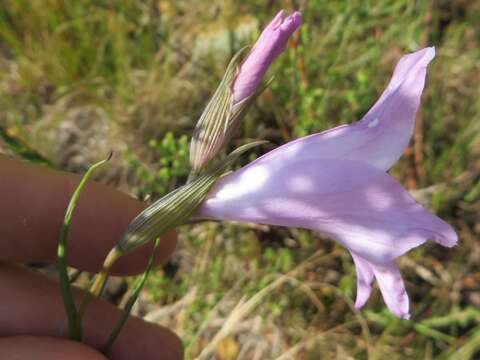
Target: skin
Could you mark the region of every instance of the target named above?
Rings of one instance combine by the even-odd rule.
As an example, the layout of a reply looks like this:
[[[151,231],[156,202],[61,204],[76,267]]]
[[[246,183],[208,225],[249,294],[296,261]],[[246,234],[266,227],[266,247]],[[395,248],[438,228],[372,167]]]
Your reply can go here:
[[[0,358],[22,359],[75,359],[89,360],[106,359],[96,349],[101,347],[120,315],[120,311],[106,301],[96,300],[89,306],[84,319],[84,345],[67,339],[67,321],[57,282],[18,264],[28,262],[55,262],[57,241],[67,204],[80,179],[77,175],[55,171],[22,162],[0,155],[0,285]],[[91,182],[82,194],[78,205],[74,212],[68,246],[69,264],[81,270],[92,272],[98,271],[107,253],[120,238],[129,223],[146,205],[122,193],[103,185]],[[183,359],[183,351],[180,339],[169,330],[132,317],[127,322],[108,357],[113,360],[142,359]],[[114,267],[113,274],[118,275],[130,275],[142,272],[153,248],[151,244],[124,256]],[[158,263],[163,262],[169,258],[176,247],[176,235],[173,231],[161,239]],[[79,303],[85,294],[80,289],[75,289],[75,300]]]

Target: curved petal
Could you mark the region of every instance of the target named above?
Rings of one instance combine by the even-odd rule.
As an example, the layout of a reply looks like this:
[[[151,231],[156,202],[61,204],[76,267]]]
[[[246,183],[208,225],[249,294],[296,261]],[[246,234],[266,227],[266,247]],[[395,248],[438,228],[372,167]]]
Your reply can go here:
[[[409,300],[401,274],[394,260],[384,265],[373,264],[353,253],[351,254],[354,261],[357,273],[357,298],[354,306],[358,309],[364,306],[371,293],[372,289],[371,285],[374,277],[376,278],[385,303],[392,313],[401,318],[406,319],[410,319],[409,308]]]
[[[370,296],[372,289],[371,285],[373,281],[374,275],[373,271],[370,265],[366,260],[355,254],[351,253],[355,265],[357,276],[357,294],[355,304],[355,308],[359,309],[363,307]]]
[[[423,208],[408,193],[396,180],[381,170],[359,162],[341,159],[320,159],[315,161],[255,162],[219,180],[208,196],[199,213],[201,217],[251,222],[305,228],[325,233],[335,239],[351,251],[373,264],[385,265],[409,250],[431,239],[445,246],[454,246],[457,241],[457,235],[449,225]]]
[[[281,162],[293,157],[305,160],[311,160],[323,158],[340,158],[354,160],[366,163],[386,171],[400,158],[412,135],[416,116],[425,82],[427,66],[435,56],[435,49],[431,47],[403,56],[398,63],[389,84],[377,102],[359,122],[349,125],[345,125],[295,140],[277,148],[256,160],[260,162],[269,161],[274,158]]]
[[[409,300],[401,274],[394,260],[389,263],[384,265],[370,264],[376,278],[385,303],[392,313],[403,319],[410,319],[409,308]]]

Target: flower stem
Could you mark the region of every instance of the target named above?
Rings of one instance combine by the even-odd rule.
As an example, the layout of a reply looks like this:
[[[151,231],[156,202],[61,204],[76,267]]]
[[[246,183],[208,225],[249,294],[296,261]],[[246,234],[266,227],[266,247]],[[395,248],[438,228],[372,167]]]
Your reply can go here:
[[[117,248],[113,248],[109,253],[106,258],[102,267],[101,271],[99,272],[90,288],[90,292],[93,296],[98,297],[101,293],[106,283],[107,277],[108,277],[108,273],[113,265],[123,254]]]
[[[102,349],[103,354],[108,354],[115,341],[128,318],[131,312],[132,308],[136,301],[150,273],[157,255],[160,242],[160,238],[155,239],[155,245],[153,251],[146,268],[145,271],[137,282],[135,286],[132,294],[125,305],[122,315]]]
[[[84,175],[72,196],[66,211],[60,236],[57,251],[57,257],[59,268],[59,279],[65,310],[67,315],[69,331],[69,337],[73,340],[80,341],[82,336],[81,324],[79,320],[75,303],[73,297],[67,269],[68,264],[67,247],[69,231],[73,213],[82,192],[91,176],[96,169],[104,164],[111,158],[111,153],[108,158],[97,163],[91,166]]]
[[[82,302],[79,309],[78,314],[78,320],[81,325],[83,317],[87,307],[93,298],[100,296],[106,284],[108,277],[108,273],[113,265],[123,254],[119,249],[115,247],[109,253],[103,263],[102,268],[99,273],[95,277],[93,283],[90,285],[89,290]]]

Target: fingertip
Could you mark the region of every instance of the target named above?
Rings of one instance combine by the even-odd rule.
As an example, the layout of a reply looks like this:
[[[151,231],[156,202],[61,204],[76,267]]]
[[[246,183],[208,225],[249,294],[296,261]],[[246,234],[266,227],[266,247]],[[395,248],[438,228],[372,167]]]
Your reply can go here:
[[[147,205],[127,195],[102,184],[92,182],[87,187],[78,204],[72,221],[69,245],[71,266],[91,272],[98,272],[109,251],[119,242],[129,224]],[[112,269],[112,275],[133,275],[143,272],[153,251],[153,238],[151,242],[122,257]],[[160,264],[165,262],[172,254],[176,247],[176,232],[172,230],[161,237],[156,263]]]
[[[151,359],[174,360],[184,360],[184,351],[183,344],[179,337],[173,332],[166,328],[143,321],[137,318],[132,317],[127,322],[127,324],[114,345],[108,355],[112,359],[122,358],[133,359]]]
[[[42,336],[9,336],[0,338],[0,359],[31,360],[31,359],[40,360],[107,360],[107,358],[97,351],[84,344],[65,339]]]
[[[61,231],[66,209],[72,195],[80,180],[79,175],[56,171],[15,160],[0,155],[0,166],[3,172],[0,178],[0,196],[3,205],[0,209],[0,216],[2,220],[2,240],[0,244],[0,260],[19,262],[48,262],[56,260],[58,238]],[[73,214],[69,235],[68,249],[69,265],[84,271],[98,272],[108,252],[119,242],[129,223],[145,208],[145,204],[113,188],[91,181],[87,185],[81,195]],[[142,272],[150,257],[153,244],[144,247],[124,257],[115,268],[114,274],[127,275]],[[157,263],[164,263],[176,247],[176,234],[172,231],[162,238]]]
[[[184,357],[183,344],[179,337],[172,331],[166,328],[143,320],[135,317],[130,317],[125,324],[108,355],[111,360],[140,359],[148,360],[152,359],[173,360],[182,360]],[[105,343],[110,332],[105,330],[105,323],[107,328],[112,328],[117,322],[120,316],[120,312],[114,307],[102,300],[96,300],[87,309],[83,323],[85,336],[84,341],[92,346],[96,348],[101,348]],[[102,319],[104,326],[99,326],[99,319]]]
[[[27,336],[34,335],[38,336],[63,337],[68,334],[67,320],[58,284],[40,274],[19,266],[0,264],[0,283],[5,294],[14,294],[15,296],[6,296],[0,299],[0,308],[9,310],[0,312],[0,336],[5,335]],[[127,321],[108,356],[109,360],[128,360],[133,359],[152,360],[156,359],[173,360],[183,360],[183,347],[179,338],[169,329],[150,323],[138,318],[130,317]],[[122,315],[122,311],[104,300],[96,298],[90,304],[85,312],[82,324],[84,343],[95,349],[102,349],[112,331]],[[78,307],[86,293],[79,289],[73,288],[73,294]],[[72,359],[72,357],[65,356],[58,359]],[[12,359],[6,356],[0,356],[0,359]],[[33,356],[27,359],[40,359]]]

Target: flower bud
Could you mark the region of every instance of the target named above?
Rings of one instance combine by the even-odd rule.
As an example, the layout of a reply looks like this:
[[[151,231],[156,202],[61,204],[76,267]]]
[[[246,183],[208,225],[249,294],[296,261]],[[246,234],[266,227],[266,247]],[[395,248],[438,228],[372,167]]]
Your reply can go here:
[[[295,12],[284,19],[284,12],[282,9],[271,22],[263,31],[247,58],[241,66],[233,85],[234,104],[237,104],[254,94],[264,75],[270,65],[279,54],[284,51],[289,39],[295,30],[298,29],[302,22],[302,17],[300,12]]]
[[[193,135],[190,148],[190,161],[193,174],[197,174],[211,160],[216,156],[223,146],[227,143],[245,115],[248,109],[258,95],[265,89],[259,85],[270,64],[285,48],[289,38],[301,24],[301,15],[298,11],[283,20],[284,12],[280,11],[269,25],[265,29],[241,66],[240,66],[240,57],[245,49],[240,50],[234,57],[227,68],[225,75],[215,93],[205,109],[196,126]]]

